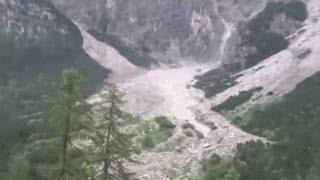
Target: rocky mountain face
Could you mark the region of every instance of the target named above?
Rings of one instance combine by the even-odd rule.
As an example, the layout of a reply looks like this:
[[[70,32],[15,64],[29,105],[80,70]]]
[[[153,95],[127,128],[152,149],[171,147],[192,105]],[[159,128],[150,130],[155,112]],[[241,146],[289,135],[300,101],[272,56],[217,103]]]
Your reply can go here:
[[[274,100],[293,90],[297,84],[320,70],[319,56],[320,26],[320,0],[151,0],[0,0],[0,83],[6,83],[9,79],[29,80],[42,74],[53,79],[65,68],[75,68],[81,71],[93,88],[105,78],[110,68],[112,72],[107,82],[115,83],[124,100],[123,109],[137,116],[152,118],[157,115],[169,117],[176,127],[173,138],[159,145],[155,151],[144,150],[138,157],[143,162],[131,168],[144,180],[165,179],[174,172],[182,179],[197,173],[200,161],[214,153],[227,158],[233,153],[237,144],[260,138],[247,133],[232,124],[226,117],[221,115],[225,112],[240,112],[250,107]],[[193,137],[187,137],[184,126],[191,126]],[[94,95],[87,101],[94,102],[101,100],[99,96]],[[213,68],[212,63],[220,62],[221,66]],[[108,91],[107,87],[101,91]],[[157,67],[153,70],[146,69]]]
[[[69,68],[74,68],[79,70],[89,79],[91,84],[96,84],[104,79],[108,72],[98,64],[93,61],[82,49],[82,45],[83,41],[79,30],[71,21],[57,10],[51,2],[44,0],[0,0],[0,44],[1,48],[0,57],[1,64],[0,69],[1,79],[2,83],[6,83],[6,81],[14,79],[21,80],[28,80],[37,78],[40,75],[49,78],[54,78],[61,73],[62,69]]]
[[[244,2],[240,1],[208,0],[199,1],[195,0],[179,0],[175,1],[167,0],[162,1],[134,0],[80,0],[65,1],[61,0],[53,1],[59,9],[85,29],[93,32],[96,36],[114,46],[128,59],[138,65],[145,65],[149,66],[156,61],[167,64],[175,63],[182,59],[191,59],[196,61],[213,62],[222,61],[231,70],[249,67],[279,51],[285,49],[290,42],[285,38],[301,27],[303,21],[306,17],[306,10],[302,1],[290,0],[276,0],[272,1],[260,0]],[[270,47],[270,42],[278,41],[277,47]],[[143,63],[138,64],[136,58],[140,59]],[[127,53],[133,50],[135,53]]]
[[[174,63],[181,59],[190,59],[198,61],[213,61],[222,54],[221,44],[223,44],[225,33],[230,33],[229,24],[233,24],[249,18],[264,1],[250,1],[245,4],[235,1],[231,1],[228,4],[223,1],[207,0],[200,1],[192,0],[179,0],[175,1],[167,0],[162,1],[134,0],[129,1],[125,0],[116,1],[114,0],[82,0],[80,3],[76,0],[67,1],[61,0],[55,0],[54,2],[60,10],[66,14],[72,19],[78,23],[85,29],[92,31],[98,32],[104,37],[112,35],[120,38],[123,43],[142,54],[146,54],[163,63]],[[223,9],[230,9],[227,7],[234,7],[231,11]]]
[[[308,15],[305,2],[299,1],[269,1],[261,11],[246,21],[244,21],[235,25],[235,30],[228,40],[227,46],[228,52],[224,58],[224,64],[226,64],[229,70],[234,71],[242,70],[253,66],[257,64],[261,61],[287,48],[291,42],[290,35],[295,33],[303,26],[303,22],[307,19]]]
[[[290,42],[289,36],[300,28],[307,15],[306,9],[303,1],[289,0],[278,0],[270,1],[262,0],[243,2],[239,1],[207,0],[200,1],[192,0],[164,1],[130,0],[79,0],[56,0],[51,2],[61,11],[59,12],[48,0],[34,0],[26,2],[18,0],[2,0],[1,5],[1,22],[0,29],[5,38],[1,41],[5,44],[9,42],[20,42],[16,49],[28,50],[27,52],[7,54],[18,54],[26,59],[45,59],[50,62],[57,61],[48,59],[69,59],[69,66],[75,63],[79,65],[84,64],[73,62],[70,59],[79,59],[98,68],[82,50],[82,39],[79,30],[70,20],[76,23],[84,30],[88,31],[98,39],[116,48],[123,56],[134,64],[140,66],[149,67],[161,64],[176,65],[183,60],[188,60],[206,62],[216,62],[221,61],[230,71],[237,71],[255,65],[260,61],[286,48]],[[38,69],[48,73],[53,67],[47,63],[37,63]],[[17,71],[38,72],[27,69],[35,65],[23,65],[19,64],[23,67]],[[29,49],[39,52],[36,57],[29,58],[28,56],[36,56]],[[277,47],[269,46],[276,41]],[[74,55],[78,57],[68,58]]]

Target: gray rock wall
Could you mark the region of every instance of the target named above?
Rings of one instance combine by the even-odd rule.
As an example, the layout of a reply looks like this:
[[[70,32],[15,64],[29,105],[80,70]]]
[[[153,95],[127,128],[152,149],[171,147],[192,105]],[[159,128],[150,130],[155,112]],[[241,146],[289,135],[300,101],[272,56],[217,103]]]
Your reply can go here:
[[[235,0],[140,0],[72,0],[68,1],[62,0],[52,0],[60,10],[87,30],[91,30],[98,31],[102,34],[115,36],[119,38],[126,44],[140,53],[149,55],[161,62],[169,64],[174,63],[181,59],[191,59],[197,61],[218,61],[223,60],[223,64],[230,64],[239,63],[239,67],[244,67],[247,55],[256,52],[257,48],[251,45],[243,45],[245,37],[249,33],[247,27],[249,23],[262,13],[267,5],[272,2],[277,2],[279,7],[286,3],[297,2],[296,0],[251,0],[247,1]],[[277,12],[271,19],[268,29],[284,37],[292,33],[301,27],[301,22],[287,17],[285,13],[281,12]],[[264,58],[265,56],[257,58]]]
[[[208,61],[217,54],[224,30],[224,26],[215,11],[215,2],[211,0],[204,0],[200,1],[192,0],[164,0],[160,1],[152,0],[112,0],[102,1],[82,0],[81,5],[77,5],[79,1],[73,0],[66,3],[62,0],[55,1],[55,4],[70,17],[87,29],[94,29],[103,33],[115,35],[139,49],[149,49],[145,53],[149,53],[154,57],[162,62],[170,62],[178,59],[190,57],[190,58],[201,61]],[[81,9],[81,12],[71,8],[66,7],[72,7]]]

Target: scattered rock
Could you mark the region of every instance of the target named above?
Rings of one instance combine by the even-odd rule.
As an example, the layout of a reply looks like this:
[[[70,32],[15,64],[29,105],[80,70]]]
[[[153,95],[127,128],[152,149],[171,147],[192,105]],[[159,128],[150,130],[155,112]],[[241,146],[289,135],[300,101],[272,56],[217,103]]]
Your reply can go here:
[[[299,49],[293,49],[292,52],[295,57],[299,59],[303,59],[307,57],[312,52],[310,48],[301,48]]]
[[[194,130],[195,129],[194,125],[189,123],[190,122],[187,122],[183,124],[182,127],[184,129],[190,129]]]
[[[216,123],[213,122],[208,122],[207,124],[210,128],[211,130],[215,130],[219,128],[214,124]]]
[[[269,91],[267,94],[267,96],[271,96],[275,94],[274,93],[273,91]]]
[[[210,146],[210,144],[208,143],[206,143],[202,146],[205,148],[209,148]]]
[[[204,136],[201,132],[197,131],[195,131],[197,136],[199,139],[203,139],[204,137]]]

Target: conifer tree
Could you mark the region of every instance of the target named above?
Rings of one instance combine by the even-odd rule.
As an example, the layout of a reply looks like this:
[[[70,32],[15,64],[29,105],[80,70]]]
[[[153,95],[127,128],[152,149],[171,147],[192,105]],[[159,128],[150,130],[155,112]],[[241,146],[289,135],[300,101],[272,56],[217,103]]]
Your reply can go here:
[[[60,91],[59,95],[56,101],[55,107],[58,113],[57,121],[61,127],[62,143],[61,162],[61,166],[60,179],[65,179],[68,173],[68,164],[67,166],[68,151],[71,141],[71,134],[73,130],[79,130],[73,127],[79,123],[74,121],[79,120],[79,115],[84,112],[79,111],[79,107],[83,104],[83,101],[80,89],[81,77],[77,71],[71,70],[63,72],[63,80]]]
[[[67,70],[63,72],[62,80],[60,86],[57,90],[57,94],[53,97],[45,98],[48,103],[48,112],[42,112],[47,114],[42,121],[46,130],[46,132],[37,133],[32,135],[29,143],[25,146],[21,152],[24,156],[19,156],[19,158],[15,158],[11,166],[12,174],[18,173],[15,171],[22,168],[27,169],[23,166],[31,166],[25,174],[25,179],[30,179],[34,180],[38,179],[51,180],[87,180],[88,176],[83,166],[87,161],[86,155],[82,151],[77,142],[81,141],[81,135],[83,131],[87,130],[91,120],[88,114],[89,108],[81,94],[81,76],[76,70]]]
[[[95,158],[96,163],[102,163],[102,168],[99,177],[103,180],[125,180],[130,179],[131,175],[125,167],[124,163],[129,161],[134,162],[130,157],[134,150],[132,147],[131,135],[124,132],[125,125],[129,124],[131,120],[130,116],[124,112],[119,109],[119,104],[122,103],[119,97],[119,93],[115,87],[112,87],[108,93],[101,95],[102,102],[98,106],[96,114],[98,114],[97,121],[97,126],[95,132],[93,136],[93,148],[96,148],[95,152]]]

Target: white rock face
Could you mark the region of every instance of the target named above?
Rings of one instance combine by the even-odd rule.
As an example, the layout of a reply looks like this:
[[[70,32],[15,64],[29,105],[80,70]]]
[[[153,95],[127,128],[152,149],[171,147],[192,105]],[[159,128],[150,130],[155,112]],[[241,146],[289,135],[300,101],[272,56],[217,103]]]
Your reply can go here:
[[[108,77],[109,82],[118,82],[127,79],[143,71],[137,67],[128,61],[128,60],[118,53],[118,51],[112,47],[104,43],[98,41],[92,36],[86,32],[85,31],[81,31],[82,36],[84,40],[83,47],[84,49],[94,60],[107,69],[111,70],[111,74],[109,78]]]
[[[52,0],[60,10],[86,30],[96,30],[106,35],[111,34],[121,38],[126,42],[132,45],[137,49],[147,49],[151,56],[163,63],[185,59],[192,59],[196,61],[218,61],[217,57],[221,56],[222,51],[220,45],[224,42],[223,38],[229,37],[232,26],[225,26],[228,24],[236,24],[241,21],[245,21],[258,10],[261,10],[267,0],[258,0],[245,2],[229,0],[160,0],[129,0],[71,0],[67,1],[63,0]],[[172,57],[173,53],[177,57]],[[223,43],[222,47],[227,46]],[[146,53],[142,50],[141,53]]]

